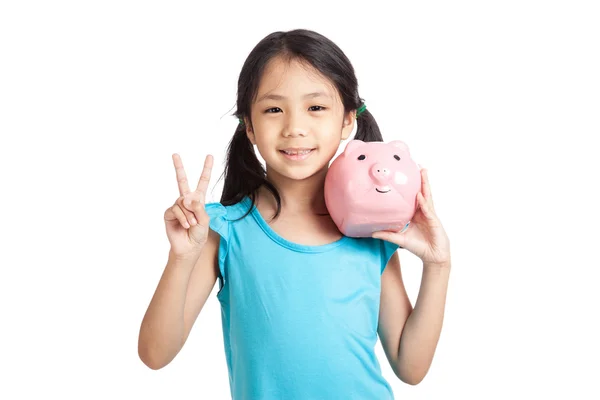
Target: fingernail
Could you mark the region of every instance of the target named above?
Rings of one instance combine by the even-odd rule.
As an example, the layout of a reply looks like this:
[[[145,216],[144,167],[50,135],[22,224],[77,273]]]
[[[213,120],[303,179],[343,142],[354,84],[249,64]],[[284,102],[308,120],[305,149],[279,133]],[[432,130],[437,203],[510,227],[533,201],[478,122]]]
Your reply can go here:
[[[193,217],[190,222],[191,222],[192,225],[196,225],[197,222]]]

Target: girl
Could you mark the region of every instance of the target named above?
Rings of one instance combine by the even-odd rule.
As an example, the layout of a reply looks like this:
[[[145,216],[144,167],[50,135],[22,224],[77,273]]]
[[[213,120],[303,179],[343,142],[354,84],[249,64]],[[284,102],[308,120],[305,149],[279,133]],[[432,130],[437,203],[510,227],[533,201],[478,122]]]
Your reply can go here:
[[[197,189],[190,191],[180,156],[173,155],[180,195],[164,215],[167,235],[171,245],[168,262],[140,327],[139,356],[152,369],[163,368],[180,352],[200,311],[218,278],[224,342],[232,399],[393,399],[392,389],[382,375],[374,350],[378,333],[391,368],[404,383],[419,384],[429,369],[441,330],[450,268],[449,241],[435,213],[425,169],[421,169],[423,186],[418,198],[418,210],[406,232],[375,232],[372,238],[351,238],[342,235],[328,215],[324,199],[324,181],[330,161],[358,123],[355,139],[366,141],[383,141],[377,125],[359,96],[353,67],[342,51],[328,39],[309,30],[270,33],[253,49],[243,66],[238,82],[237,115],[240,121],[228,148],[224,187],[220,203],[204,204],[214,158],[207,156]],[[397,251],[400,246],[423,259],[423,279],[414,310],[404,288]],[[264,170],[255,153],[254,145],[266,163]]]

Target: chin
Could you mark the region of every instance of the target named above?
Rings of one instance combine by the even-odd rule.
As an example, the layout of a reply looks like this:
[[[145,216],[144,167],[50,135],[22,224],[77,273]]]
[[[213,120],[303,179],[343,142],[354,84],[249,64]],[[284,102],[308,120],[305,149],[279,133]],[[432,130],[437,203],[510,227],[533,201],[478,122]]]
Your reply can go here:
[[[324,168],[318,168],[317,166],[300,168],[290,168],[285,166],[282,168],[270,168],[278,175],[285,178],[299,181],[308,179],[318,174]]]
[[[312,177],[327,169],[328,165],[326,161],[321,162],[318,160],[311,160],[312,162],[305,162],[301,164],[294,165],[287,162],[278,160],[278,162],[274,162],[270,164],[269,172],[273,172],[277,175],[292,180],[304,180]]]

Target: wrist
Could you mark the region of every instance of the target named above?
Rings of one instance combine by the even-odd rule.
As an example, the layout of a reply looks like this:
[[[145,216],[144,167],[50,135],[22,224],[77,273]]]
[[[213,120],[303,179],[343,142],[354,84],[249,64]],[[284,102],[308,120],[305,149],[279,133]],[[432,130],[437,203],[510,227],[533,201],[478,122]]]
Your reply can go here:
[[[423,266],[424,268],[433,269],[450,269],[451,267],[451,261],[450,259],[438,262],[423,262]]]
[[[188,264],[190,263],[195,264],[198,259],[200,256],[200,252],[194,252],[182,254],[178,254],[173,251],[174,250],[170,248],[168,256],[169,260],[175,263],[180,264]]]

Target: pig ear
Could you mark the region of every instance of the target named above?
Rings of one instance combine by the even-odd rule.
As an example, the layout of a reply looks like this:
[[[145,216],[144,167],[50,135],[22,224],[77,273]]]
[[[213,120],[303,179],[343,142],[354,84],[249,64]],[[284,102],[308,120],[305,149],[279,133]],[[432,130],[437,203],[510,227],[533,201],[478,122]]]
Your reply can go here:
[[[345,148],[344,153],[346,154],[350,154],[352,153],[357,149],[363,146],[364,146],[365,142],[357,139],[352,139],[354,140],[349,141]]]
[[[402,141],[398,140],[393,140],[395,141],[391,141],[389,144],[404,151],[409,153],[409,149],[406,143]]]

